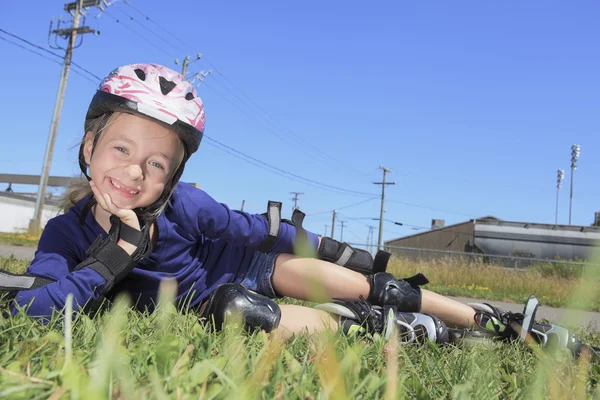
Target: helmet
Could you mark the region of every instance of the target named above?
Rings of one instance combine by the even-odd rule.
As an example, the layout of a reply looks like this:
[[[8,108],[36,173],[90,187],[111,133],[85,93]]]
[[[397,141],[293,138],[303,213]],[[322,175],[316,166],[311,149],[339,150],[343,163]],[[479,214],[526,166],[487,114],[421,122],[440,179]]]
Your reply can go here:
[[[170,127],[179,135],[189,156],[198,149],[202,138],[205,124],[205,114],[203,104],[192,84],[186,80],[184,76],[164,66],[153,64],[132,64],[116,68],[104,78],[90,104],[86,117],[86,122],[111,112],[119,111],[136,113],[149,117]]]
[[[161,65],[140,63],[122,66],[115,69],[103,79],[90,104],[86,115],[85,128],[86,134],[89,129],[91,122],[102,116],[94,142],[95,144],[110,115],[114,112],[125,112],[139,114],[150,118],[168,127],[178,134],[184,146],[185,151],[184,159],[172,178],[175,184],[182,175],[185,162],[199,147],[203,134],[205,123],[205,114],[203,104],[193,85],[180,74]],[[83,154],[84,145],[82,141],[79,153],[79,162],[81,170],[88,180],[87,167]],[[169,193],[164,193],[150,210],[164,204],[169,197]]]

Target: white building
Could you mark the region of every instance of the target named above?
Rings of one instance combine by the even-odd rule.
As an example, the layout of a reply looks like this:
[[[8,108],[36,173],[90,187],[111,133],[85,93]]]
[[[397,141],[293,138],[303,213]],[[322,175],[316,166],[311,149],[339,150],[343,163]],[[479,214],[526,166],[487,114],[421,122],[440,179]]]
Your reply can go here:
[[[30,220],[33,218],[35,207],[35,198],[31,198],[16,194],[4,192],[0,192],[0,232],[8,232],[12,233],[27,232]],[[58,215],[60,212],[55,202],[49,200],[44,206],[41,222],[42,229],[50,219]]]

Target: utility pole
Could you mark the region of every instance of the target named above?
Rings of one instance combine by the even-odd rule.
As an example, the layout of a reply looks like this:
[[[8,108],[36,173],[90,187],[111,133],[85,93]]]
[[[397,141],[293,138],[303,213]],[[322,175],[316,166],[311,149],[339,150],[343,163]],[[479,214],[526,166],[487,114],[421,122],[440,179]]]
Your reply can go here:
[[[194,76],[187,80],[191,83],[195,85],[195,82],[198,81],[198,85],[200,85],[205,79],[205,78],[211,74],[212,70],[207,70],[209,71],[204,71],[194,74]]]
[[[329,225],[325,224],[325,229],[323,237],[326,237],[327,235],[327,230],[328,226]]]
[[[343,242],[343,232],[345,224],[348,221],[340,221],[341,227],[341,235],[340,242]]]
[[[336,217],[336,210],[333,210],[332,225],[331,232],[331,236],[330,236],[333,240],[334,236],[335,221]]]
[[[244,210],[245,200],[242,200],[241,211],[243,211]]]
[[[187,67],[192,63],[201,59],[203,57],[202,56],[199,52],[196,56],[196,59],[190,62],[190,56],[186,55],[184,58],[182,65],[182,76],[185,77],[187,72]],[[175,59],[174,62],[177,66],[180,62],[179,59]]]
[[[52,159],[54,145],[64,98],[67,81],[70,70],[73,48],[80,46],[75,46],[77,34],[96,33],[87,26],[79,27],[80,16],[84,7],[97,6],[99,3],[95,0],[79,0],[72,3],[65,4],[64,9],[69,12],[74,11],[73,16],[72,28],[60,29],[60,22],[58,28],[52,31],[55,35],[68,39],[68,42],[63,61],[60,81],[52,117],[48,141],[46,149],[38,191],[33,219],[30,220],[28,232],[31,234],[38,235],[40,231],[41,220],[46,193],[49,173]]]
[[[294,202],[294,206],[292,210],[293,212],[293,210],[297,209],[297,202],[299,198],[298,199],[298,195],[303,194],[305,193],[301,192],[290,192],[290,194],[294,194],[294,197],[292,199]]]
[[[383,221],[384,210],[385,188],[386,185],[394,185],[396,182],[386,182],[386,174],[391,171],[388,169],[380,166],[380,168],[383,172],[383,182],[372,182],[375,184],[382,185],[381,207],[380,212],[379,225],[378,246],[378,250],[382,249],[381,248],[382,241]]]
[[[367,238],[367,250],[370,252],[372,252],[371,246],[372,248],[373,234],[373,226],[369,226],[369,232]]]

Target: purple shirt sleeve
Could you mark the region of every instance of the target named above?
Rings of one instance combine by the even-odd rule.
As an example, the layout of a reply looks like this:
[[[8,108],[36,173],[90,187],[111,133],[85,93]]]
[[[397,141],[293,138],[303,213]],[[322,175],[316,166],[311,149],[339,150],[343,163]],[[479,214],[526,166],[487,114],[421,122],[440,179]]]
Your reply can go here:
[[[78,271],[72,272],[73,268],[82,261],[78,255],[79,251],[76,244],[70,240],[66,231],[62,230],[60,226],[51,220],[46,226],[41,237],[35,256],[26,272],[32,275],[50,279],[56,281],[45,286],[36,289],[19,291],[14,300],[20,307],[25,307],[28,314],[34,316],[51,316],[53,309],[61,310],[65,306],[67,294],[72,293],[74,297],[73,309],[77,310],[85,305],[88,301],[97,299],[105,281],[97,272],[87,268]],[[13,314],[17,312],[16,306],[12,308]]]
[[[226,241],[241,246],[257,248],[269,234],[268,222],[263,216],[230,209],[227,205],[217,202],[205,192],[190,185],[186,185],[186,190],[179,191],[180,197],[175,202],[175,206],[181,209],[186,216],[185,220],[189,222],[188,228],[198,236],[203,235],[209,239]],[[296,228],[283,222],[278,237],[271,251],[287,253],[293,253],[293,245],[296,235]],[[317,235],[307,231],[310,244],[317,248],[318,240]]]

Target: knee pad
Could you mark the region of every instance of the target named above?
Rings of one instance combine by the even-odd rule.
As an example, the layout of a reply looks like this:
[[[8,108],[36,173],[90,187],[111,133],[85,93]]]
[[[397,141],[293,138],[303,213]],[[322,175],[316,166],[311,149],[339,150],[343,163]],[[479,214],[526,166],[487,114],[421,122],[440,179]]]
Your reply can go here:
[[[381,272],[375,274],[369,275],[370,287],[370,292],[367,300],[375,305],[384,306],[395,306],[401,312],[420,312],[422,294],[419,286],[426,284],[429,282],[425,276],[420,273],[409,278],[397,280],[391,273]]]
[[[369,252],[361,249],[357,249],[352,247],[346,243],[342,243],[329,237],[323,237],[317,252],[317,256],[319,259],[334,263],[364,274],[372,274],[380,272],[385,272],[391,253],[379,250],[374,259]]]
[[[226,320],[232,320],[241,319],[244,329],[251,332],[258,328],[270,332],[278,326],[281,318],[281,311],[278,305],[272,300],[262,295],[250,291],[240,284],[228,283],[219,285],[211,295],[203,312],[201,317],[214,321],[214,329],[221,330]]]

